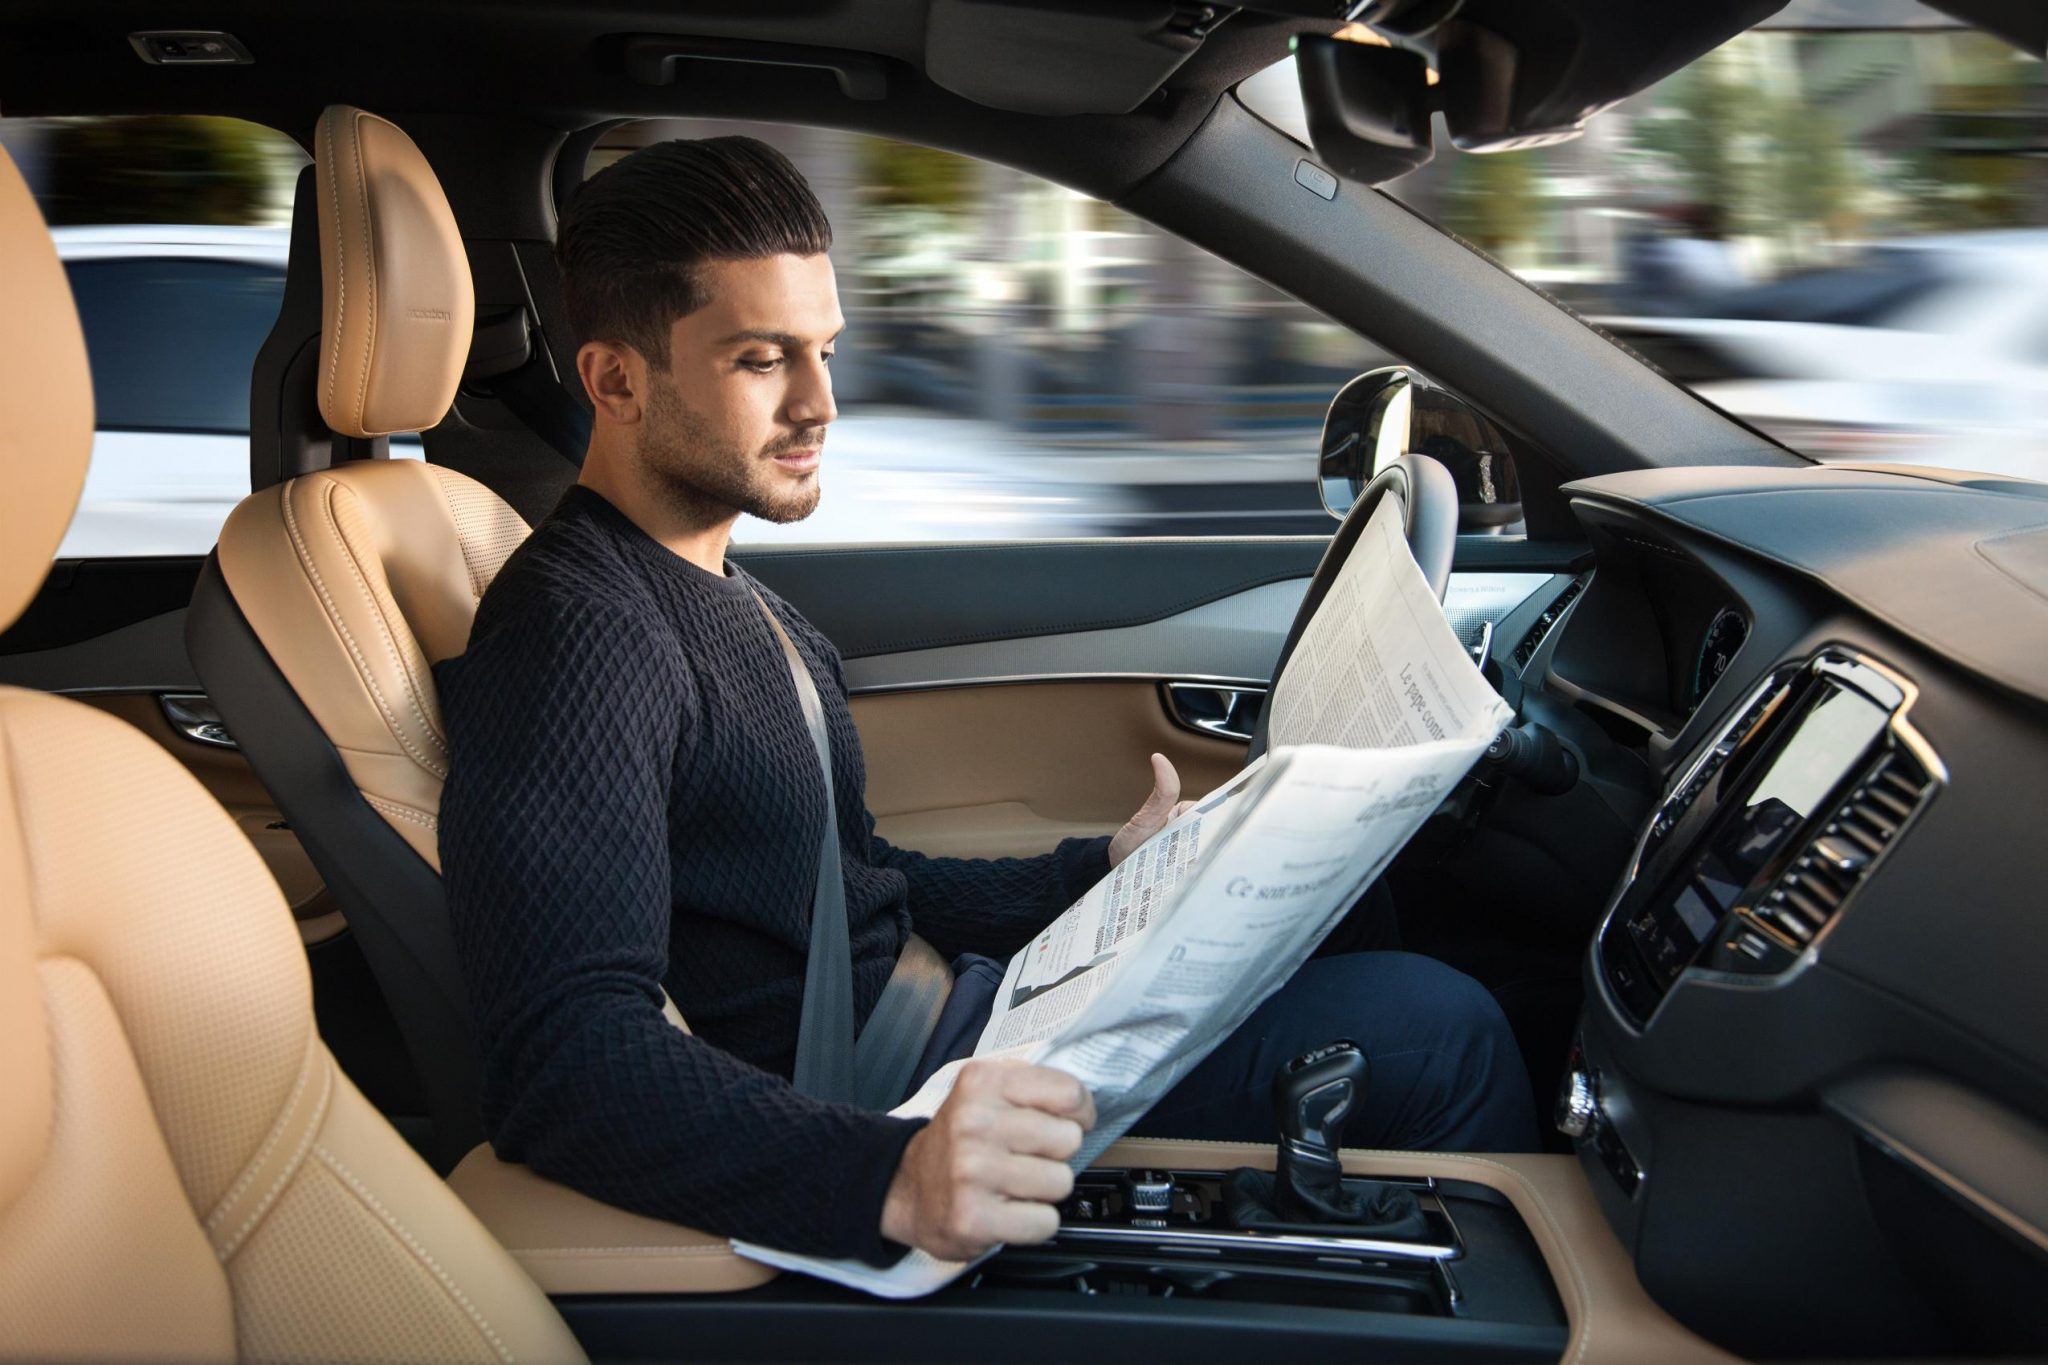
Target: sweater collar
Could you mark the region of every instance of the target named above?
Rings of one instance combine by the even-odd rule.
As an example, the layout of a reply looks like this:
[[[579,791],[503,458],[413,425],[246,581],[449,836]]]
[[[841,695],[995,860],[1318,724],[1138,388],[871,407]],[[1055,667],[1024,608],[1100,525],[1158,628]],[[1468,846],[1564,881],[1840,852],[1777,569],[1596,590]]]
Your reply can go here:
[[[580,483],[571,485],[557,505],[557,514],[566,511],[588,515],[610,529],[616,539],[634,554],[661,572],[700,590],[739,596],[749,595],[751,589],[747,576],[728,559],[723,575],[712,573],[677,554],[646,533],[640,526],[597,491]]]

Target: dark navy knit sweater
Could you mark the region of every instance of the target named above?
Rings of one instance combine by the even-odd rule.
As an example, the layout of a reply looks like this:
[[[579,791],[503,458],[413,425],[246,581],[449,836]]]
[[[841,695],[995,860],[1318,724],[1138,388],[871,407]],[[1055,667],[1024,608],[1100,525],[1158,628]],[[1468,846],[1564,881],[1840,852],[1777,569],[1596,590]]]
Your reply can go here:
[[[791,608],[737,568],[720,578],[670,553],[595,492],[577,486],[506,564],[482,600],[466,654],[435,667],[454,758],[440,817],[440,845],[453,928],[483,1048],[483,1117],[498,1154],[617,1206],[803,1253],[877,1257],[882,1199],[915,1123],[806,1098],[791,1087],[824,795],[814,748],[782,653],[752,593],[768,601],[808,664],[826,705],[859,1019],[865,1021],[913,927],[943,954],[1008,955],[1107,871],[1106,840],[1070,840],[1038,859],[933,859],[887,845],[864,808],[864,763],[835,648]],[[664,986],[689,1021],[694,1037],[663,1020]]]

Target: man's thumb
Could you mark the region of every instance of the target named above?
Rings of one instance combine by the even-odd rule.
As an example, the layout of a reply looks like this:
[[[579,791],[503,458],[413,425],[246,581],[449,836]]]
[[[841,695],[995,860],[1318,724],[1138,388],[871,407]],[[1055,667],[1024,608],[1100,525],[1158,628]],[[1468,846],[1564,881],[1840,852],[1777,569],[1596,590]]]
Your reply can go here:
[[[1163,754],[1155,753],[1150,756],[1154,779],[1154,788],[1141,810],[1148,816],[1159,817],[1170,811],[1179,798],[1180,780],[1172,763]]]

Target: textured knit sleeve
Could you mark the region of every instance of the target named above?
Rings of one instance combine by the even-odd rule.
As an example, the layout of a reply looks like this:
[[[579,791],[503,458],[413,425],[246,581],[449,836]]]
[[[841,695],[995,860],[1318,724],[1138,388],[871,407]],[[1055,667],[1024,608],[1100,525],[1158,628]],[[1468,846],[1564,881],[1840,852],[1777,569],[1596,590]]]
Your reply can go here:
[[[1011,955],[1109,871],[1108,837],[1067,839],[1047,854],[1026,858],[970,859],[934,857],[895,848],[874,832],[874,816],[866,814],[870,862],[905,874],[913,928],[947,958],[969,951],[1003,958]]]
[[[440,837],[450,914],[482,1046],[484,1120],[498,1154],[595,1197],[634,1211],[803,1253],[883,1258],[890,1249],[878,1232],[883,1197],[915,1124],[806,1098],[781,1079],[673,1027],[662,1016],[671,913],[666,805],[678,747],[692,744],[694,695],[672,645],[659,647],[654,623],[612,606],[537,596],[494,618],[441,673],[454,762],[442,803]]]

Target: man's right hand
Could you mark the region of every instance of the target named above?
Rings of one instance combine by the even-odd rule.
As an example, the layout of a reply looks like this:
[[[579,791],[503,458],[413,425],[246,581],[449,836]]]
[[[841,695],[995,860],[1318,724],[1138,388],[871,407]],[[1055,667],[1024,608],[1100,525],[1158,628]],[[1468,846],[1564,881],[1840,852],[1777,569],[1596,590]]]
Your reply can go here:
[[[963,1066],[953,1090],[926,1127],[909,1141],[883,1204],[882,1235],[949,1261],[968,1261],[999,1243],[1031,1243],[1049,1239],[1058,1229],[1056,1204],[1072,1192],[1073,1176],[1065,1162],[1073,1156],[1096,1117],[1092,1097],[1081,1083],[1065,1072],[1006,1059],[976,1059]]]

